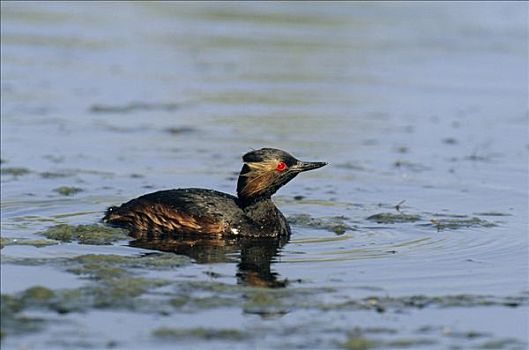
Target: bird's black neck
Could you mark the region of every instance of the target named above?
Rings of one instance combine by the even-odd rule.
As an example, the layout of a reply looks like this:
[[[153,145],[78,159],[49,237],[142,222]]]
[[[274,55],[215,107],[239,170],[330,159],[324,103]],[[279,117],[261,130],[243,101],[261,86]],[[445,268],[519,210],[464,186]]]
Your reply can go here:
[[[275,208],[275,206],[271,199],[271,196],[257,196],[259,197],[243,198],[239,197],[238,200],[238,204],[245,212],[254,210],[260,208],[267,208],[271,207]]]
[[[253,220],[264,231],[266,231],[269,236],[284,236],[290,234],[290,228],[284,216],[275,205],[269,196],[267,197],[260,197],[249,201],[247,200],[240,200],[239,204],[241,208],[249,218]]]

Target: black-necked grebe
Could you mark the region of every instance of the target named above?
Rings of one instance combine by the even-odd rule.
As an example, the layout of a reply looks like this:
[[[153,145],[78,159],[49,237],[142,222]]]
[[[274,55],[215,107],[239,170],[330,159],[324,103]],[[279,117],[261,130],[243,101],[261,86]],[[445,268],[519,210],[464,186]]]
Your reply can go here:
[[[129,229],[134,237],[168,236],[174,238],[184,234],[195,234],[240,237],[276,237],[290,235],[290,228],[288,222],[271,200],[272,195],[301,172],[319,168],[328,163],[322,162],[306,162],[298,160],[288,153],[278,149],[263,148],[246,153],[243,157],[244,164],[239,176],[237,186],[237,197],[213,190],[192,188],[159,191],[141,196],[117,207],[109,207],[102,221],[112,225]]]

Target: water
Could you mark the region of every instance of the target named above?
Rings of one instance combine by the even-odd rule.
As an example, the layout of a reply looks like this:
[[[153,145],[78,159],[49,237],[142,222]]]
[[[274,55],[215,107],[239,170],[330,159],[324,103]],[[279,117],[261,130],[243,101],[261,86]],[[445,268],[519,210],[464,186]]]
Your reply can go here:
[[[105,304],[80,299],[68,312],[55,306],[68,291],[89,291],[125,281],[91,272],[74,258],[92,253],[138,258],[151,251],[122,240],[108,246],[82,245],[74,242],[43,246],[8,244],[2,250],[2,293],[19,298],[29,287],[44,286],[60,296],[53,306],[27,307],[14,315],[3,314],[2,348],[105,348],[139,349],[156,347],[237,348],[481,348],[523,349],[527,346],[528,246],[527,3],[517,3],[119,3],[6,3],[2,4],[2,99],[1,103],[2,237],[29,241],[54,224],[94,224],[107,208],[149,191],[177,187],[205,187],[233,193],[243,152],[266,145],[287,150],[301,159],[330,162],[327,167],[301,175],[277,194],[274,200],[293,223],[293,236],[286,245],[168,247],[192,258],[191,262],[165,268],[135,267],[123,262],[115,263],[127,277],[151,280],[140,294],[126,294]],[[395,205],[401,212],[418,218],[395,223],[366,219],[378,213],[400,214]],[[64,185],[83,190],[66,196],[54,191]],[[276,288],[247,286],[264,280],[277,282]],[[33,321],[10,322],[21,315]],[[246,269],[240,259],[256,264]]]

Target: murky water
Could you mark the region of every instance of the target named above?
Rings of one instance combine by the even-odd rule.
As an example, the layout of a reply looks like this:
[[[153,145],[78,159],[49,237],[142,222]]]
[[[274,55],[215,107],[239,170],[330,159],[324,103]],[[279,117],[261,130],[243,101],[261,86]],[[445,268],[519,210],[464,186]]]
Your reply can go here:
[[[526,349],[528,332],[528,246],[527,3],[96,3],[2,3],[1,165],[2,169],[2,349],[118,348],[130,349],[187,347],[244,349],[253,348],[465,348]],[[278,193],[274,200],[294,224],[291,242],[234,244],[194,242],[165,243],[131,242],[118,235],[109,245],[93,245],[73,225],[95,224],[106,208],[152,190],[181,187],[206,187],[233,193],[243,152],[265,146],[282,148],[302,159],[328,161],[330,166],[300,176]],[[73,226],[57,236],[38,234],[62,222]]]

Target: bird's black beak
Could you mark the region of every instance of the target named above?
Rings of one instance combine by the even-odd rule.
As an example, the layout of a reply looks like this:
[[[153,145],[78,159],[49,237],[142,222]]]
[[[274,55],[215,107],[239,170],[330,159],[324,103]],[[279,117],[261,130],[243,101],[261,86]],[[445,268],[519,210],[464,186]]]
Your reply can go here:
[[[298,163],[293,167],[295,171],[302,172],[317,169],[322,167],[328,164],[329,163],[323,162],[310,162],[298,161]]]

